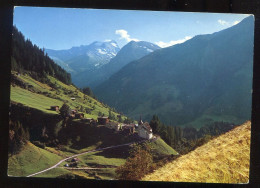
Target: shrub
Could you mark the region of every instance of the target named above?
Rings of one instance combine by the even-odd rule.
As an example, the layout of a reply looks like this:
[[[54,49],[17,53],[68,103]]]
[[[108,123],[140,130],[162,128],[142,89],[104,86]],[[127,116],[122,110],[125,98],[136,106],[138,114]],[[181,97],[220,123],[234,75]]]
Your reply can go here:
[[[25,127],[18,121],[13,122],[13,121],[10,120],[9,123],[9,137],[8,148],[8,152],[12,154],[16,154],[20,152],[25,143],[30,139],[30,136],[29,129]]]
[[[60,107],[60,112],[61,116],[65,118],[65,117],[69,116],[70,110],[70,108],[65,102],[61,108]]]
[[[146,144],[144,145],[135,145],[131,151],[130,152],[130,157],[129,157],[124,165],[120,166],[116,169],[116,174],[117,172],[118,179],[127,180],[139,180],[147,174],[151,172],[153,169],[153,159],[151,153],[150,154],[151,148]]]

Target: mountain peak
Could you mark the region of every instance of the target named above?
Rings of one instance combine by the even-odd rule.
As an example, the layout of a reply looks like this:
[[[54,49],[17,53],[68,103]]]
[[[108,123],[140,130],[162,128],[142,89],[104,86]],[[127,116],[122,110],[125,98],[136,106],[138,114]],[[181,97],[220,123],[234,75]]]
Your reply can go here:
[[[153,51],[157,49],[161,49],[160,48],[159,46],[149,42],[145,41],[131,41],[122,48],[126,47],[130,47],[128,46],[135,47],[144,48],[153,50]]]

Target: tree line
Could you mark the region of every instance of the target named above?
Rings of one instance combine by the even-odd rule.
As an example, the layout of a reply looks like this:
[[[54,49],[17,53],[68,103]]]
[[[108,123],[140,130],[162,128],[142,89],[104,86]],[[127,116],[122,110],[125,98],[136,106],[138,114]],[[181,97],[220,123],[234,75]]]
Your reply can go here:
[[[54,77],[66,84],[71,84],[71,75],[58,65],[51,59],[50,58],[47,53],[44,52],[44,49],[41,49],[30,41],[29,39],[25,39],[24,35],[14,26],[13,29],[12,51],[11,64],[11,69],[20,73],[27,72],[29,72],[36,80],[44,82],[47,78],[47,74]]]
[[[192,127],[187,127],[169,126],[162,123],[157,115],[153,115],[150,124],[154,134],[159,135],[166,143],[172,147],[182,155],[187,153],[206,143],[213,138],[218,135],[228,131],[234,127],[233,123],[221,122],[214,122],[211,124],[203,127],[198,130]],[[123,180],[140,180],[146,175],[150,173],[164,165],[170,161],[174,160],[180,156],[172,156],[172,155],[158,161],[155,161],[153,156],[151,152],[151,146],[147,143],[143,144],[136,144],[130,152],[130,156],[127,158],[126,163],[116,169],[117,178]]]
[[[230,130],[234,127],[234,123],[222,122],[224,121],[218,122],[214,122],[210,124],[206,125],[202,127],[198,130],[193,127],[185,127],[166,125],[162,123],[157,115],[153,115],[151,122],[150,120],[150,125],[153,131],[153,133],[159,135],[165,142],[176,150],[181,154],[185,154],[193,150],[197,147],[202,145],[207,142],[214,137],[226,132]]]

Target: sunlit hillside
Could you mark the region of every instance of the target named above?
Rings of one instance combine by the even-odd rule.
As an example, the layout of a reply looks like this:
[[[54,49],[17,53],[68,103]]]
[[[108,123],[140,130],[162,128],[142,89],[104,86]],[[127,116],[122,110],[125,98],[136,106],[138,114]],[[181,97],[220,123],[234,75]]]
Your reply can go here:
[[[12,102],[20,103],[26,106],[40,110],[43,112],[53,114],[57,114],[57,112],[50,110],[50,106],[56,105],[60,107],[65,101],[72,109],[76,109],[84,113],[85,117],[92,118],[96,119],[99,115],[99,113],[109,116],[109,110],[112,110],[111,112],[115,117],[119,114],[114,112],[113,113],[113,109],[111,109],[106,105],[91,97],[82,93],[79,89],[72,85],[67,85],[56,79],[54,77],[48,76],[49,81],[49,85],[40,82],[34,79],[27,74],[22,74],[17,76],[18,72],[12,71],[12,76],[14,80],[16,80],[17,84],[11,84],[11,93],[10,97]],[[75,101],[72,101],[71,98],[75,98]],[[125,115],[121,117],[125,120]],[[86,109],[90,110],[86,113]],[[51,88],[50,83],[52,86]]]
[[[230,183],[247,183],[249,179],[250,150],[251,122],[249,121],[240,126],[212,140],[206,144],[168,164],[152,173],[152,174],[146,176],[143,180],[154,181],[163,181],[186,182]]]

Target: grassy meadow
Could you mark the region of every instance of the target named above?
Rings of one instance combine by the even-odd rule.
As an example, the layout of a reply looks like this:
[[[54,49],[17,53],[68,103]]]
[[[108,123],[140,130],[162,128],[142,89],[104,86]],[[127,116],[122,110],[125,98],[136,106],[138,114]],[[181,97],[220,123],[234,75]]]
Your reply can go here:
[[[23,105],[40,110],[46,113],[51,113],[53,114],[58,113],[50,110],[50,106],[56,105],[61,107],[65,101],[72,109],[76,109],[80,110],[81,108],[86,109],[90,109],[91,111],[90,113],[86,113],[86,111],[83,111],[85,117],[97,119],[99,112],[107,116],[109,115],[109,107],[101,103],[97,100],[83,93],[73,85],[67,85],[56,79],[54,77],[48,76],[49,81],[52,83],[55,88],[53,88],[46,84],[40,82],[34,79],[26,74],[22,74],[16,78],[20,80],[28,86],[30,86],[26,89],[18,86],[11,85],[11,90],[10,95],[11,101],[23,104]],[[115,117],[119,113],[111,112]],[[71,98],[75,98],[75,101],[71,100]],[[127,117],[122,116],[123,119]],[[16,72],[11,72],[14,74]]]
[[[155,153],[155,155],[178,155],[178,152],[177,152],[171,147],[167,144],[160,138],[159,138],[155,141],[150,143],[151,148],[153,148]]]
[[[8,175],[11,176],[26,176],[39,171],[46,169],[46,167],[50,167],[55,164],[61,160],[63,158],[53,153],[47,151],[36,146],[29,142],[28,142],[20,153],[9,157],[8,164]]]

